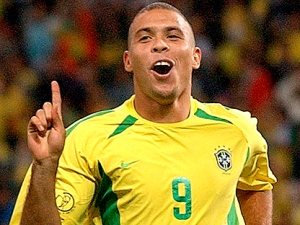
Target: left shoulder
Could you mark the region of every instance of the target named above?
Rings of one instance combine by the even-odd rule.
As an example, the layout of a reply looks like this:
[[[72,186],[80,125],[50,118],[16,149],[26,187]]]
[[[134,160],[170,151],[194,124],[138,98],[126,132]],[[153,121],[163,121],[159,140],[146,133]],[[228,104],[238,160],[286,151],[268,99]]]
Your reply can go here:
[[[245,121],[249,122],[249,120],[253,120],[257,122],[256,118],[252,117],[251,113],[248,111],[244,111],[237,109],[228,107],[222,104],[218,103],[202,103],[194,99],[195,100],[193,100],[196,106],[196,111],[194,112],[201,111],[206,114],[209,115],[225,119],[232,122],[232,123],[238,121]]]
[[[230,124],[234,125],[239,129],[245,134],[250,134],[255,135],[253,134],[258,133],[257,128],[258,121],[257,118],[253,117],[249,111],[244,111],[237,109],[228,107],[222,104],[218,103],[202,103],[196,100],[195,99],[195,104],[197,104],[195,114],[196,115],[200,117],[207,118],[215,118],[215,120],[224,121]]]

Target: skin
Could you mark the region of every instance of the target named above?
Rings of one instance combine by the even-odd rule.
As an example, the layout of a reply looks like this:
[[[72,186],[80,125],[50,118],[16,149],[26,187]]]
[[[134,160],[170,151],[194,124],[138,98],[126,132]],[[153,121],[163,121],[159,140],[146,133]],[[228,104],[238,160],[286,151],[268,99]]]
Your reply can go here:
[[[123,55],[125,70],[133,74],[135,97],[135,108],[142,117],[154,122],[168,123],[181,121],[187,118],[190,112],[190,105],[192,70],[200,67],[201,53],[199,48],[195,47],[192,29],[185,19],[176,12],[163,9],[153,9],[137,16],[131,25],[129,39],[129,49]],[[24,207],[21,221],[21,225],[46,224],[52,225],[61,224],[58,211],[55,202],[55,178],[58,165],[58,161],[63,149],[65,138],[65,129],[62,119],[61,104],[62,100],[58,83],[54,81],[51,83],[52,93],[52,102],[45,103],[30,120],[28,126],[28,145],[33,155],[32,174],[30,186]],[[247,225],[271,225],[272,195],[270,191],[264,192],[238,191],[237,192],[241,207]],[[163,60],[175,64],[167,75],[161,76],[152,69],[154,63]]]
[[[237,190],[237,195],[241,208],[242,214],[244,218],[245,222],[246,225],[272,225],[272,213],[273,209],[272,198],[272,191],[251,191]]]
[[[133,74],[135,96],[135,107],[138,113],[143,117],[154,122],[177,122],[185,119],[189,116],[191,90],[192,70],[200,68],[201,52],[199,48],[195,47],[192,29],[186,20],[176,12],[164,9],[156,9],[141,14],[134,20],[130,29],[129,44],[129,50],[125,52],[123,58],[126,71]],[[175,63],[173,67],[167,76],[160,76],[152,69],[154,62],[165,60]]]
[[[32,177],[21,220],[21,224],[41,224],[50,225],[60,224],[60,219],[55,200],[55,184],[57,167],[59,158],[62,152],[65,140],[65,128],[62,120],[61,105],[62,100],[58,83],[54,80],[51,84],[52,94],[52,103],[48,102],[44,103],[43,108],[36,111],[36,115],[31,118],[29,122],[27,132],[28,142],[28,146],[33,155],[32,172]]]

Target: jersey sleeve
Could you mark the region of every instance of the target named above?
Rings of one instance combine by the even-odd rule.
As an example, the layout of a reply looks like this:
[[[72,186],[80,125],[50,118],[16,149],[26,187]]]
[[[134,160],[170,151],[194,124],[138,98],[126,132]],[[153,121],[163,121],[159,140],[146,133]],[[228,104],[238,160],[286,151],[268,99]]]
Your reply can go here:
[[[60,159],[56,177],[57,177],[56,184],[56,202],[61,219],[62,225],[81,224],[102,224],[99,211],[94,208],[93,199],[94,201],[98,182],[94,175],[94,171],[91,167],[92,163],[85,154],[84,139],[82,136],[85,136],[80,132],[74,131],[67,136],[63,153]],[[11,220],[11,225],[20,223],[23,208],[31,178],[31,166],[26,175],[21,188]]]
[[[257,129],[257,119],[251,116],[250,112],[243,112],[239,111],[240,117],[241,122],[240,127],[246,139],[248,147],[247,152],[247,158],[242,172],[237,185],[238,189],[247,190],[259,191],[270,190],[273,188],[273,184],[277,181],[275,177],[270,168],[268,156],[268,147],[266,141],[261,134]]]
[[[60,214],[61,220],[63,225],[72,224],[92,224],[92,220],[99,221],[93,224],[101,224],[99,220],[100,216],[99,211],[94,208],[93,200],[95,199],[96,192],[98,183],[99,183],[95,176],[93,167],[94,163],[90,157],[86,155],[86,148],[88,140],[86,137],[89,135],[80,128],[79,129],[75,129],[71,132],[67,136],[64,150],[59,162],[59,167],[57,172],[56,193],[56,203]]]

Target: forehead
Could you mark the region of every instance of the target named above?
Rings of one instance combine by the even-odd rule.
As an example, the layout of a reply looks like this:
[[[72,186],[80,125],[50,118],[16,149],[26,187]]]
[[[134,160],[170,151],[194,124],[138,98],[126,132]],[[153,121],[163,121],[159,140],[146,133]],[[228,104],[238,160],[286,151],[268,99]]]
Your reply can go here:
[[[191,32],[190,27],[187,21],[178,13],[174,11],[166,9],[151,9],[153,10],[143,12],[136,17],[133,22],[130,29],[130,33],[134,35],[134,33],[135,33],[141,29],[146,28],[156,28],[173,27],[177,27],[183,31],[184,32]]]

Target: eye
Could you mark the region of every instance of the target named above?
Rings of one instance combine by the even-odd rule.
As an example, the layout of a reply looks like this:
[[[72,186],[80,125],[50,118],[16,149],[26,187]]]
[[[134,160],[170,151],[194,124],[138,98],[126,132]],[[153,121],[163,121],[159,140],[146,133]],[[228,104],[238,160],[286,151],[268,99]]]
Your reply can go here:
[[[172,35],[167,36],[170,38],[180,38],[176,35],[172,34]]]
[[[143,36],[138,40],[144,42],[152,38],[148,35],[144,35],[146,36]]]
[[[171,34],[167,36],[168,39],[175,40],[180,39],[180,36],[175,34]]]
[[[173,40],[175,41],[179,39],[183,39],[184,38],[183,31],[182,33],[181,29],[175,27],[171,27],[167,29],[166,36],[168,39]]]

